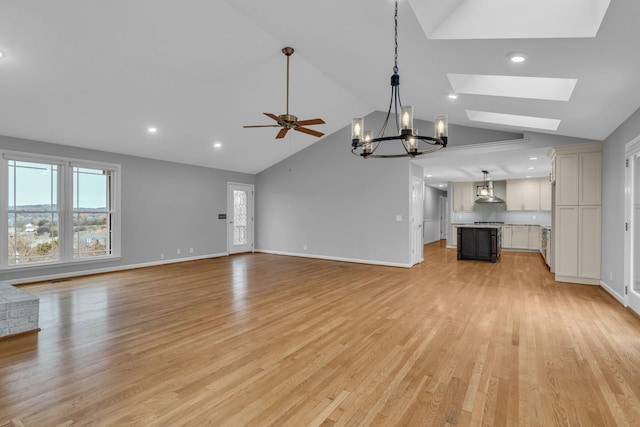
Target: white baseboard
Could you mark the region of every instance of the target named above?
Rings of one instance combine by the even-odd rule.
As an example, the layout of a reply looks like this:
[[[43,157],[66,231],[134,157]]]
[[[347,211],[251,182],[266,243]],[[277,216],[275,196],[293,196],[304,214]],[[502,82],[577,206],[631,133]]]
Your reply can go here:
[[[212,254],[189,257],[175,259],[155,261],[151,262],[104,268],[69,272],[47,275],[29,277],[10,280],[3,280],[3,283],[12,285],[39,282],[82,276],[120,271],[155,266],[176,263],[226,256],[229,253],[224,253]]]
[[[318,255],[302,253],[298,253],[279,251],[270,250],[264,249],[255,249],[255,252],[270,254],[289,256],[336,261],[345,262],[364,264],[395,267],[408,268],[413,266],[410,264],[383,262],[385,261],[366,260],[349,258]]]
[[[624,296],[616,292],[616,291],[603,281],[600,281],[600,286],[624,306],[625,304],[624,300]]]
[[[600,285],[600,281],[597,279],[591,279],[568,276],[559,275],[555,274],[555,280],[559,282],[570,283],[582,284],[587,285],[596,285],[594,286]]]

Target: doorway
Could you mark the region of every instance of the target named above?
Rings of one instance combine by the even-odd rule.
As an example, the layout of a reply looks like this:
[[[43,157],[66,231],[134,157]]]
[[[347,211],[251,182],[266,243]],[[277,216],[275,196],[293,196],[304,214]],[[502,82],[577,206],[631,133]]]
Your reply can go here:
[[[254,186],[247,184],[228,183],[227,188],[227,243],[228,253],[232,254],[246,252],[252,252],[254,249]]]
[[[629,286],[626,295],[626,304],[636,313],[640,314],[640,137],[637,138],[626,146],[626,210],[625,219],[626,223],[625,244],[625,287]]]
[[[439,202],[440,224],[440,240],[447,239],[448,235],[448,226],[447,228],[448,220],[447,197],[441,195],[439,198],[440,204]]]
[[[423,261],[424,242],[423,235],[424,205],[424,184],[421,178],[414,176],[412,177],[411,208],[411,265],[417,264]]]

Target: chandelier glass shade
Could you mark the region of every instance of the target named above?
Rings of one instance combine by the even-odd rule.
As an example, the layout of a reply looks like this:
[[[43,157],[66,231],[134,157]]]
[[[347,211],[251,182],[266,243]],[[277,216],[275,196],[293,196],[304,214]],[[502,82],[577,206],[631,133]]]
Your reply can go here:
[[[394,18],[395,24],[395,63],[391,80],[391,97],[385,121],[374,139],[372,131],[365,130],[363,118],[354,118],[352,122],[351,139],[352,153],[363,157],[382,158],[413,157],[435,151],[446,147],[448,138],[448,121],[446,115],[439,115],[435,117],[434,122],[435,131],[433,137],[420,135],[413,125],[413,106],[403,106],[400,97],[400,79],[398,65],[398,1],[396,1]],[[386,142],[395,143],[394,148],[397,154],[387,154],[389,150],[384,150],[384,154],[375,154],[379,147]],[[385,136],[385,132],[392,114],[392,109],[395,122],[396,135]]]

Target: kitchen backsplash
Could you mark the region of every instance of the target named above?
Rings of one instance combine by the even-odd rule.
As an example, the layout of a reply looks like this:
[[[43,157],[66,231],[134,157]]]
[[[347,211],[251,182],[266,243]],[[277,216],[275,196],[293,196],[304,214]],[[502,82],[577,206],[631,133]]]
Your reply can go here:
[[[496,210],[495,205],[481,204],[476,204],[473,212],[454,212],[454,216],[451,221],[453,223],[473,223],[477,221],[490,222],[503,222],[507,224],[522,224],[545,225],[551,225],[551,211],[516,211]]]

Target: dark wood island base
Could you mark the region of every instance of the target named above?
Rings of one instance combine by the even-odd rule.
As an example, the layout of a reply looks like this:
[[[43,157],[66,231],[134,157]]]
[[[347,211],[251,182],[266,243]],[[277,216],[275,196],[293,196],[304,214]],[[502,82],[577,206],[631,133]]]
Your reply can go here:
[[[500,255],[501,251],[501,225],[459,225],[457,229],[457,260],[481,260],[488,261],[495,263]]]

